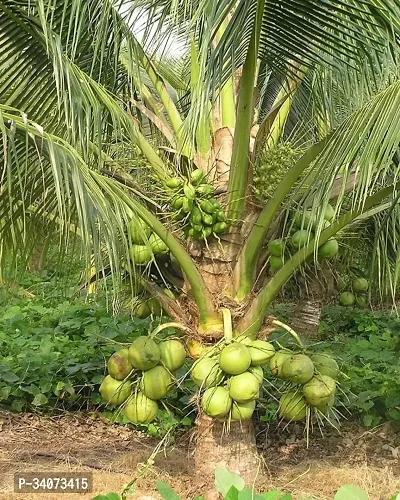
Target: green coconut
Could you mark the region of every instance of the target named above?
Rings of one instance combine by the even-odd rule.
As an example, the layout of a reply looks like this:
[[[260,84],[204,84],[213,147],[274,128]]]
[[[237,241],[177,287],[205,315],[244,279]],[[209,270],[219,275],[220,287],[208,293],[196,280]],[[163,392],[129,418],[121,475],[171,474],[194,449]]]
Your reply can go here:
[[[147,300],[147,304],[152,315],[153,314],[155,316],[161,316],[162,310],[161,304],[160,304],[159,300],[155,297],[151,297]]]
[[[335,359],[327,354],[321,353],[313,356],[312,359],[315,367],[319,374],[328,376],[335,380],[337,379],[339,372],[339,367]]]
[[[159,363],[160,359],[160,351],[158,345],[150,338],[146,336],[140,336],[133,342],[129,348],[129,361],[132,365],[134,367],[140,370],[146,370],[150,369],[154,367]]]
[[[217,385],[221,382],[223,378],[223,374],[220,368],[218,361],[214,359],[207,357],[203,357],[194,363],[191,372],[191,379],[197,386],[205,388],[211,387]]]
[[[126,347],[114,353],[109,359],[107,365],[109,375],[113,378],[119,381],[125,379],[129,375],[133,368],[129,361],[129,351]]]
[[[303,247],[308,243],[310,239],[310,235],[309,231],[305,230],[298,230],[293,234],[291,238],[291,242],[292,246],[296,249],[299,249]]]
[[[158,405],[156,401],[152,400],[145,396],[142,392],[139,392],[129,400],[124,409],[125,415],[129,421],[135,424],[146,424],[152,422],[156,417],[158,409]]]
[[[269,242],[267,247],[269,252],[271,256],[280,257],[283,255],[285,247],[283,240],[279,239],[276,239]]]
[[[356,293],[362,293],[367,291],[369,287],[369,281],[364,278],[355,278],[354,280],[353,278],[352,285],[353,291]]]
[[[285,361],[289,358],[291,357],[292,353],[288,351],[282,350],[276,352],[274,356],[270,359],[270,368],[273,375],[279,378],[282,378],[282,366]]]
[[[232,399],[238,402],[238,403],[242,403],[256,399],[259,397],[259,393],[260,385],[258,380],[256,376],[249,372],[244,372],[244,373],[234,376],[230,379],[229,384],[229,393]]]
[[[333,205],[328,204],[325,210],[324,217],[325,220],[331,222],[333,219],[335,215],[335,209],[331,206]]]
[[[153,257],[152,252],[150,248],[144,245],[133,245],[130,249],[130,256],[132,260],[135,265],[143,265],[147,264],[152,261]]]
[[[172,383],[172,379],[170,374],[167,369],[160,365],[159,365],[144,372],[142,378],[140,385],[141,391],[149,398],[153,400],[158,400],[162,398],[167,394],[170,387]]]
[[[339,245],[337,240],[335,239],[330,239],[324,244],[319,248],[318,252],[320,256],[326,259],[330,259],[334,258],[337,254],[339,250]]]
[[[264,378],[264,373],[262,368],[260,367],[262,366],[250,366],[248,371],[254,375],[257,379],[259,383],[260,387],[262,385]]]
[[[309,210],[305,210],[307,211],[296,213],[296,214],[294,218],[294,224],[297,228],[304,229],[302,228],[309,229],[314,229],[317,223],[317,220],[315,214],[314,214]]]
[[[240,342],[233,342],[222,349],[219,359],[219,363],[221,368],[224,372],[232,375],[236,375],[245,372],[249,367],[251,363],[251,356],[249,350],[247,346]]]
[[[150,237],[149,238],[149,243],[152,250],[154,254],[158,255],[159,254],[166,254],[170,251],[168,247],[164,242],[156,233],[152,233]]]
[[[351,306],[354,304],[355,300],[355,296],[350,292],[342,292],[339,297],[339,303],[343,306]]]
[[[131,383],[127,381],[120,381],[116,380],[109,375],[107,375],[103,380],[100,386],[99,391],[104,400],[108,403],[115,405],[119,405],[125,402],[131,393]]]
[[[249,401],[244,403],[240,403],[233,401],[231,412],[231,420],[233,421],[250,420],[254,412],[256,404],[255,400],[252,401]]]
[[[131,221],[128,228],[130,237],[133,243],[141,244],[150,236],[151,232],[151,228],[140,218],[136,218]]]
[[[333,393],[325,403],[315,406],[315,408],[325,415],[328,414],[334,405],[335,401],[335,394]]]
[[[147,318],[151,313],[151,311],[147,300],[139,300],[141,301],[137,303],[133,306],[132,311],[133,316],[135,316],[142,319]]]
[[[307,382],[313,377],[314,373],[314,365],[312,361],[308,356],[301,354],[295,354],[285,360],[282,366],[282,377],[291,381],[295,383],[302,384]]]
[[[183,366],[185,361],[186,356],[186,352],[184,347],[179,341],[175,340],[167,340],[159,344],[161,361],[163,364],[169,371],[173,372],[177,370]]]
[[[248,348],[250,352],[251,360],[251,366],[259,366],[264,365],[273,357],[275,353],[275,349],[273,345],[269,342],[261,340],[254,340]]]
[[[271,255],[269,260],[269,264],[270,268],[273,273],[276,272],[283,266],[284,262],[282,258],[283,257],[278,257]]]
[[[356,298],[356,302],[357,306],[361,308],[365,308],[368,307],[368,300],[366,296],[362,295],[357,295]]]
[[[327,404],[331,397],[335,392],[336,387],[336,383],[334,379],[326,375],[317,375],[308,382],[303,386],[303,394],[308,403],[312,405],[317,407],[322,405]]]
[[[201,405],[203,410],[207,415],[211,417],[218,418],[226,416],[230,412],[232,405],[232,400],[229,394],[228,390],[223,387],[209,387],[204,393],[201,400]]]
[[[289,391],[282,396],[280,400],[278,412],[281,417],[289,421],[300,421],[305,419],[307,414],[307,402],[300,392]]]

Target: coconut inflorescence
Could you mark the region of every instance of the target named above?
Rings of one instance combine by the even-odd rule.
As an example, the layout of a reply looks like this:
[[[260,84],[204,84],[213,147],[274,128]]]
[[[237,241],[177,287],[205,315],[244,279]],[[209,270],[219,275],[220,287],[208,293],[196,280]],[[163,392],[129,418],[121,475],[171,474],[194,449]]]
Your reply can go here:
[[[99,391],[105,402],[114,405],[123,405],[126,417],[134,424],[147,424],[156,418],[158,407],[158,401],[166,397],[174,382],[174,372],[183,367],[186,357],[186,352],[182,344],[177,339],[170,339],[159,341],[147,336],[140,336],[133,341],[129,348],[124,348],[114,353],[109,359],[107,365],[109,373],[102,382]]]

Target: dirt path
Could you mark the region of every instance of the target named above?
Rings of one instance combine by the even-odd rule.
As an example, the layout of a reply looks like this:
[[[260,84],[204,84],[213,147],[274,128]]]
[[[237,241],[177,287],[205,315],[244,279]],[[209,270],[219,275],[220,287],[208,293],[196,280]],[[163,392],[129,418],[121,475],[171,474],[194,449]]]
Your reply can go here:
[[[0,412],[0,500],[63,500],[90,499],[97,494],[113,491],[120,492],[123,486],[136,476],[156,446],[157,441],[124,427],[110,425],[99,419],[92,419],[86,415],[65,415],[57,417],[39,417],[27,414],[17,415]],[[264,490],[279,488],[292,492],[295,498],[306,497],[322,500],[332,500],[334,493],[341,485],[350,483],[363,487],[369,494],[371,500],[385,500],[400,490],[400,436],[386,425],[371,432],[349,425],[340,434],[329,430],[323,439],[315,433],[307,450],[301,426],[288,428],[260,425],[258,431],[258,443],[266,465],[265,473],[258,478],[257,489]],[[145,477],[138,480],[136,492],[130,498],[144,500],[159,499],[154,482],[160,478],[171,485],[185,500],[204,493],[212,487],[213,478],[194,477],[189,447],[189,435],[178,435],[156,458],[154,466],[149,469]],[[15,472],[26,472],[30,471],[66,472],[71,471],[89,471],[93,473],[94,489],[92,494],[13,494],[13,476]]]

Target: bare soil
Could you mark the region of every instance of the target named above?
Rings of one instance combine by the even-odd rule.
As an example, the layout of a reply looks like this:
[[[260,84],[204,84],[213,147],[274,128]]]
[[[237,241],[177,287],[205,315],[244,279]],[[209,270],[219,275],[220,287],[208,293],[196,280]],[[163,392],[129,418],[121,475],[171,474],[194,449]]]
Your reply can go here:
[[[144,477],[139,477],[143,467],[159,442],[127,427],[112,425],[98,417],[84,414],[66,414],[55,417],[41,417],[28,414],[12,414],[0,411],[0,500],[63,500],[90,499],[99,494],[113,491],[120,492],[125,484],[138,477],[135,493],[130,498],[140,500],[160,499],[154,484],[156,480],[166,481],[185,500],[212,490],[213,478],[195,476],[192,462],[190,433],[179,434],[167,443],[163,443],[153,465],[149,467]],[[308,449],[303,427],[293,425],[288,428],[276,425],[259,424],[257,429],[259,449],[264,462],[264,470],[257,478],[256,489],[260,491],[279,488],[291,492],[297,498],[306,497],[321,500],[332,500],[335,492],[343,483],[358,485],[367,491],[371,500],[387,500],[390,496],[400,491],[400,435],[388,424],[369,431],[349,423],[339,433],[333,429],[324,431],[324,437],[317,430],[311,435]],[[94,489],[92,494],[13,493],[13,477],[15,472],[59,472],[78,471],[93,472]]]

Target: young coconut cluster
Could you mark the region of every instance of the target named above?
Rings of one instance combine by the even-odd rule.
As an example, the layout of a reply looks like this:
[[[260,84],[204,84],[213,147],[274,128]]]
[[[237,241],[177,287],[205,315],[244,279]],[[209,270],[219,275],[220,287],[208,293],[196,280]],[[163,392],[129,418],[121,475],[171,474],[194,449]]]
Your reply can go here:
[[[154,233],[148,225],[139,218],[135,218],[130,222],[128,230],[130,238],[133,243],[130,249],[130,255],[134,265],[148,265],[153,259],[168,254],[169,252],[169,248],[156,233]]]
[[[206,239],[213,235],[223,234],[227,228],[227,224],[225,215],[216,199],[215,199],[213,186],[207,183],[203,173],[200,169],[196,169],[190,175],[190,182],[179,177],[170,178],[166,183],[167,187],[171,190],[170,198],[174,219],[183,221],[186,236],[196,239]]]
[[[333,358],[326,354],[316,354],[310,357],[304,354],[299,354],[286,350],[279,350],[270,360],[270,368],[273,375],[278,378],[289,382],[289,389],[281,396],[278,412],[281,417],[290,421],[296,421],[305,420],[308,414],[316,413],[328,414],[335,403],[336,382],[339,372],[338,364]]]
[[[139,218],[135,218],[131,220],[128,229],[130,238],[133,243],[130,249],[130,256],[135,266],[145,266],[155,259],[160,258],[169,254],[169,249],[159,236],[151,230],[147,224]],[[155,297],[152,297],[145,292],[140,284],[136,283],[135,290],[139,295],[128,300],[125,305],[131,309],[133,315],[139,318],[145,318],[151,315],[160,316],[162,311],[160,303]]]
[[[345,282],[341,284],[340,289],[339,303],[343,306],[353,306],[355,303],[359,308],[364,308],[368,306],[368,300],[366,294],[369,288],[369,284],[368,280],[362,277],[356,277],[349,283]]]
[[[152,297],[143,290],[142,290],[141,294],[135,297],[129,299],[124,303],[124,307],[129,309],[131,311],[132,315],[138,318],[144,319],[152,315],[157,316],[161,316],[162,310],[161,304],[156,297]]]
[[[205,352],[193,365],[191,372],[191,379],[202,391],[201,404],[203,411],[209,416],[215,418],[227,417],[234,421],[250,419],[253,414],[263,380],[263,371],[262,366],[267,364],[274,355],[275,349],[271,343],[261,340],[251,340],[245,336],[230,342],[226,342]]]
[[[306,210],[303,212],[297,212],[293,219],[293,224],[296,230],[292,235],[290,241],[291,245],[296,251],[306,245],[310,240],[314,238],[314,232],[318,225],[318,220],[311,210]],[[332,238],[319,248],[318,252],[319,256],[329,260],[333,258],[338,254],[339,246],[337,239]],[[324,220],[323,229],[326,229],[331,224],[335,214],[334,208],[328,204],[323,215]]]
[[[166,340],[158,343],[148,336],[140,336],[127,348],[119,350],[110,357],[107,364],[108,374],[102,382],[99,391],[105,402],[114,405],[123,405],[124,412],[129,421],[135,424],[145,424],[153,421],[156,417],[158,409],[158,401],[166,396],[174,381],[174,372],[183,366],[186,356],[186,352],[182,344],[177,340]]]
[[[319,222],[309,209],[305,211],[296,214],[293,220],[294,231],[288,241],[287,247],[283,239],[277,239],[273,240],[268,243],[269,261],[268,261],[270,273],[274,274],[284,265],[284,259],[285,249],[288,248],[289,259],[290,254],[297,251],[309,243],[314,237],[314,232]],[[338,254],[339,246],[337,239],[332,238],[319,248],[318,253],[321,258],[328,259],[332,259]],[[332,206],[328,205],[324,214],[324,228],[328,227],[332,222],[335,212]]]

